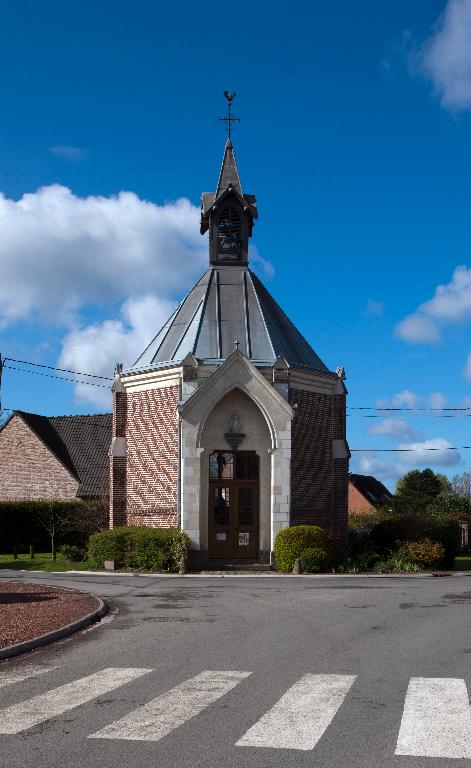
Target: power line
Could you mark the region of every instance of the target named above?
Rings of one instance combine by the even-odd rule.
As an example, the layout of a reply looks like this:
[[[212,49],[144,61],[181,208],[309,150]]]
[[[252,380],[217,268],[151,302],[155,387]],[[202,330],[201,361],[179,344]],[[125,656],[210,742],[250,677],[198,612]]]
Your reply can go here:
[[[424,407],[388,407],[366,406],[347,406],[347,409],[352,410],[372,410],[390,412],[428,412],[426,411],[437,412],[447,411],[456,412],[471,412],[471,407],[444,407],[440,408]]]
[[[461,412],[457,413],[446,413],[448,414],[438,413],[434,414],[433,418],[444,418],[448,419],[457,418],[464,418],[471,417],[471,412]],[[383,418],[383,414],[369,414],[347,413],[347,417],[352,418],[375,419],[379,419]],[[426,418],[428,414],[426,412],[422,413],[410,414],[408,415],[414,418],[419,418],[423,417]],[[396,418],[398,419],[403,418],[400,414],[396,417],[394,416],[390,418]]]
[[[84,381],[80,381],[76,379],[72,379],[65,377],[59,376],[55,376],[51,374],[47,374],[36,371],[32,371],[8,365],[4,365],[2,368],[16,371],[39,376],[55,379],[62,381],[66,381],[71,382],[76,384],[80,384],[98,387],[103,388],[110,389],[110,387],[106,385],[98,384],[94,382]]]
[[[452,447],[454,446],[419,448],[393,448],[389,449],[375,448],[351,448],[350,451],[354,452],[416,452],[421,453],[425,451],[454,451],[467,449],[471,449],[471,446],[464,445],[466,446]]]
[[[39,364],[34,362],[19,360],[7,357],[3,361],[9,361],[21,364],[34,366],[76,375],[85,376],[87,377],[100,379],[104,380],[113,381],[112,377],[108,377],[94,374],[81,372],[65,369],[43,364]]]

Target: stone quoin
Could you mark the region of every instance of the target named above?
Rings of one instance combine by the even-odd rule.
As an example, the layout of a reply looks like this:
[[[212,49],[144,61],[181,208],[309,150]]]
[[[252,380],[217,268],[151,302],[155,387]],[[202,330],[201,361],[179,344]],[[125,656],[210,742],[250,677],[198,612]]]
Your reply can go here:
[[[289,525],[307,523],[323,526],[342,550],[347,533],[349,449],[346,440],[346,393],[343,368],[330,372],[249,267],[249,240],[258,215],[255,196],[243,193],[231,139],[227,139],[216,192],[202,195],[201,234],[208,232],[209,268],[132,366],[124,371],[118,363],[113,386],[113,434],[110,452],[110,526],[133,524],[152,526],[179,526],[191,537],[193,563],[203,565],[209,560],[271,560],[276,533]]]

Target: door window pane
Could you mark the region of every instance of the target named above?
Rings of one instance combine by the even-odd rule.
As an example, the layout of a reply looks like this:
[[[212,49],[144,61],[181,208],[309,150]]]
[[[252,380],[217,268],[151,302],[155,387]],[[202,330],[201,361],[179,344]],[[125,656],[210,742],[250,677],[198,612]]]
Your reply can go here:
[[[257,480],[259,471],[259,458],[257,454],[248,452],[239,452],[235,455],[236,469],[235,477],[239,480]]]
[[[230,452],[219,453],[220,471],[220,479],[233,479],[233,454]]]
[[[218,487],[213,490],[215,490],[215,497],[214,518],[216,526],[229,526],[230,498],[230,488]]]
[[[245,488],[240,486],[238,497],[238,512],[239,526],[253,526],[253,509],[254,489],[250,487]]]
[[[233,454],[230,452],[215,452],[209,456],[209,479],[224,479],[226,480],[233,479]]]
[[[219,479],[219,471],[218,454],[214,453],[209,456],[209,479]]]

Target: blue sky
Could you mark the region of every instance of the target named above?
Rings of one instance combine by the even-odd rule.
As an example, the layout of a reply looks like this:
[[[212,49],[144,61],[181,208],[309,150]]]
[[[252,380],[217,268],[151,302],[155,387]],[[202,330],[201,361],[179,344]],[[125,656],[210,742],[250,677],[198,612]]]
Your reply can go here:
[[[8,357],[110,375],[116,359],[129,364],[207,266],[206,243],[198,231],[199,194],[215,188],[226,134],[217,118],[225,112],[223,89],[238,91],[234,111],[242,118],[233,136],[244,190],[258,196],[260,218],[254,231],[254,269],[329,367],[346,366],[350,406],[471,407],[471,215],[471,0],[408,2],[298,2],[289,16],[286,6],[260,1],[236,11],[219,3],[89,2],[3,2],[1,30],[0,213],[0,352]],[[348,419],[348,437],[352,448],[443,447],[470,445],[467,414],[444,419],[450,412],[370,412],[370,420],[351,410]],[[50,414],[108,411],[108,391],[5,369],[2,392],[3,406]],[[376,474],[390,485],[405,468],[430,465],[450,475],[470,469],[471,450],[405,454],[355,454],[351,470]]]

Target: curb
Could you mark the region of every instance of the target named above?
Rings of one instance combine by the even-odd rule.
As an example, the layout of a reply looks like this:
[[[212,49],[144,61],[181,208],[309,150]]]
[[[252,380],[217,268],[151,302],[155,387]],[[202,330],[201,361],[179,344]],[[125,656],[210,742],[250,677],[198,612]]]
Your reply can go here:
[[[28,574],[32,573],[55,576],[83,576],[147,578],[175,579],[212,578],[256,578],[323,579],[381,579],[392,578],[396,579],[405,578],[423,579],[433,577],[432,572],[409,573],[387,573],[383,574],[371,573],[343,574],[338,573],[304,574],[298,574],[275,572],[265,572],[239,573],[218,571],[210,572],[198,572],[182,574],[170,573],[111,571],[91,571],[74,570],[54,572],[55,571],[47,571],[16,570],[8,572],[8,577],[20,573]],[[471,576],[471,570],[465,571],[451,571],[446,574],[453,578]],[[0,569],[0,579],[2,571]]]
[[[52,631],[31,639],[0,649],[0,660],[15,656],[49,644],[58,640],[66,637],[94,623],[99,620],[109,612],[109,606],[100,598],[94,596],[98,601],[98,606],[95,610],[78,620]]]

